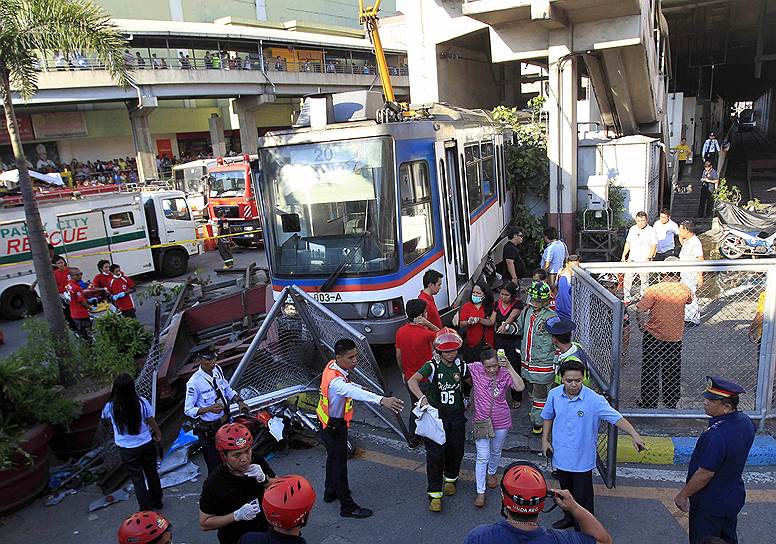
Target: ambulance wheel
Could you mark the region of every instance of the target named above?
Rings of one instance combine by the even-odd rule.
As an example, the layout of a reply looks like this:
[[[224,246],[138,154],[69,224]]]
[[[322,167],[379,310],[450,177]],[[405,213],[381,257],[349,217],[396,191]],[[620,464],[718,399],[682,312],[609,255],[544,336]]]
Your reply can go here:
[[[35,293],[27,286],[20,285],[9,288],[4,292],[0,301],[0,312],[6,319],[13,320],[17,320],[32,314],[36,310],[38,303]]]
[[[162,273],[167,277],[175,277],[180,276],[186,273],[188,269],[188,256],[184,251],[175,249],[167,252],[164,256],[163,260]]]

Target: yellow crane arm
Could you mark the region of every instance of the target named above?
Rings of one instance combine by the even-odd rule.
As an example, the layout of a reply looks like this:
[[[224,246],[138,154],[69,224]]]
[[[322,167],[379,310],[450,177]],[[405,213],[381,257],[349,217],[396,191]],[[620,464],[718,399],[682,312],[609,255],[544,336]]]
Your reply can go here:
[[[360,12],[359,16],[360,22],[365,28],[368,33],[373,44],[378,70],[385,99],[387,103],[394,104],[395,98],[384,50],[380,39],[378,27],[378,18],[377,13],[382,0],[375,0],[375,6],[364,8],[364,0],[359,0],[359,8]]]

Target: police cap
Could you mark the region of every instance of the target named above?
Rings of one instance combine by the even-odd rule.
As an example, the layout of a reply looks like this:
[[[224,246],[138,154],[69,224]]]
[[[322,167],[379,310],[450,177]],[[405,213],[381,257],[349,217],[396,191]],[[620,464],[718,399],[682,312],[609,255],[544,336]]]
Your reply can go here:
[[[746,392],[741,386],[733,382],[717,376],[707,376],[707,383],[706,388],[702,394],[703,397],[712,400],[720,400],[726,398],[737,397],[741,394]]]
[[[569,333],[575,330],[576,326],[575,322],[571,320],[555,316],[548,319],[545,324],[545,328],[550,335],[560,335]]]

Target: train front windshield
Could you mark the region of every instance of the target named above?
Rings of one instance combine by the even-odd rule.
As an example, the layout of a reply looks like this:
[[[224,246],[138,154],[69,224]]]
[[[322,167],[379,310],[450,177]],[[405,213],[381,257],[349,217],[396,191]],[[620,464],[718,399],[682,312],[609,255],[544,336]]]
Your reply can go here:
[[[388,137],[281,146],[261,150],[262,190],[271,236],[267,236],[271,244],[273,275],[281,277],[326,277],[335,273],[343,276],[380,274],[394,271],[397,266],[394,172],[391,141]]]

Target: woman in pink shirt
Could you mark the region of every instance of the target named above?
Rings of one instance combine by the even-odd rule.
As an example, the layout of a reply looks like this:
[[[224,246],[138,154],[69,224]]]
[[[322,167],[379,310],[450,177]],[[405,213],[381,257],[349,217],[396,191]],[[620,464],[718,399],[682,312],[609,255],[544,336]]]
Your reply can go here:
[[[525,387],[523,380],[510,364],[506,357],[500,362],[494,349],[486,349],[481,354],[482,362],[475,362],[468,365],[473,387],[472,394],[474,409],[474,421],[476,452],[476,482],[477,494],[474,504],[478,507],[484,507],[486,484],[490,488],[497,488],[499,479],[495,476],[498,467],[505,438],[512,425],[511,414],[506,398],[506,393],[509,388],[521,392]],[[492,428],[488,423],[488,419],[492,424]]]

